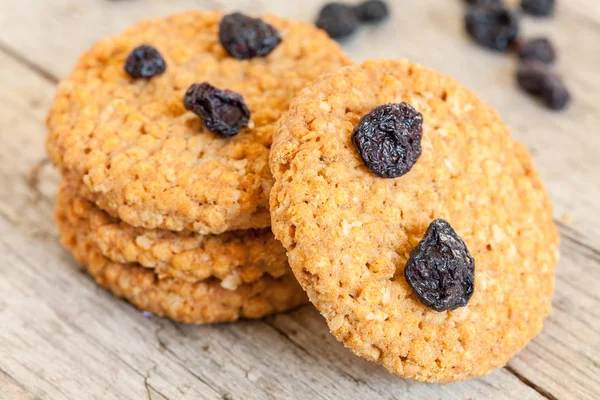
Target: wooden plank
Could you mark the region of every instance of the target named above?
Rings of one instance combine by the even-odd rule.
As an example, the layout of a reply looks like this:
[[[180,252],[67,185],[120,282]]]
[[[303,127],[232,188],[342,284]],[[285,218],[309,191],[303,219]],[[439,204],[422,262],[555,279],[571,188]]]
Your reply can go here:
[[[2,389],[0,393],[0,399],[25,400],[30,400],[35,398],[30,394],[16,381],[10,376],[3,371],[0,370],[0,389]]]
[[[39,172],[40,184],[31,185],[31,165],[43,158],[44,129],[41,116],[52,100],[53,85],[9,59],[0,55],[0,77],[21,76],[19,80],[4,79],[7,95],[0,95],[0,126],[3,130],[12,129],[13,134],[1,136],[0,164],[11,168],[0,168],[0,180],[6,189],[0,198],[0,252],[5,257],[0,269],[0,291],[3,295],[0,305],[0,368],[8,378],[0,379],[0,394],[19,389],[28,396],[43,398],[143,398],[150,396],[173,398],[251,398],[337,398],[340,394],[355,395],[364,398],[394,398],[409,392],[414,399],[461,399],[478,394],[491,398],[508,399],[513,392],[525,399],[540,399],[539,394],[503,369],[489,377],[453,386],[424,385],[398,379],[376,365],[354,356],[332,338],[319,314],[311,307],[267,321],[210,326],[180,326],[159,318],[147,319],[131,307],[100,289],[77,267],[57,242],[51,222],[52,194],[56,188],[56,177],[43,168]],[[41,111],[29,111],[33,93],[37,96]],[[278,318],[289,318],[302,336],[288,331],[287,323]]]
[[[557,287],[553,302],[553,312],[546,322],[544,331],[514,359],[509,364],[512,371],[524,376],[528,379],[561,399],[595,399],[600,391],[600,341],[597,336],[600,331],[600,296],[598,292],[598,282],[600,282],[600,254],[566,235],[563,230],[562,258],[557,280]]]
[[[344,46],[356,60],[381,57],[407,57],[451,74],[473,88],[497,108],[512,127],[516,136],[528,144],[555,203],[557,220],[569,215],[573,221],[561,228],[564,255],[559,270],[555,308],[544,332],[510,363],[510,371],[545,395],[560,398],[591,398],[600,391],[598,362],[600,350],[597,338],[599,300],[593,289],[600,283],[598,274],[600,233],[600,217],[596,212],[600,189],[598,149],[600,145],[600,136],[594,134],[600,121],[596,112],[600,83],[596,77],[600,63],[598,3],[592,0],[561,3],[561,13],[551,22],[524,21],[526,34],[549,33],[560,49],[561,60],[557,68],[566,74],[576,102],[568,113],[557,115],[547,112],[513,87],[514,60],[483,51],[470,44],[463,36],[460,21],[462,9],[458,3],[429,0],[411,4],[411,18],[396,8],[397,22],[371,29],[364,29]],[[255,361],[246,357],[236,361],[235,373],[227,370],[227,376],[252,381],[259,373],[276,386],[262,387],[262,396],[279,389],[281,393],[310,395],[314,384],[326,397],[337,390],[368,395],[394,396],[416,387],[414,396],[468,395],[482,390],[490,397],[517,393],[518,381],[504,370],[477,382],[488,390],[472,384],[439,387],[400,382],[373,365],[357,359],[333,342],[315,311],[308,309],[268,319],[270,327],[245,328],[230,335],[210,357],[231,361],[225,349],[241,335],[262,338],[263,347],[244,342],[242,350],[259,354],[279,337],[281,349],[268,353],[278,362],[250,371],[247,367]],[[198,1],[169,3],[156,0],[125,2],[94,2],[25,0],[0,11],[0,35],[3,45],[50,76],[65,76],[79,53],[100,37],[117,32],[142,16],[157,15],[198,6]],[[0,194],[0,212],[22,236],[19,240],[33,240],[36,246],[49,247],[61,258],[53,264],[57,270],[69,259],[56,248],[48,216],[51,204],[46,196],[55,190],[53,175],[42,169],[41,191],[31,184],[15,183],[14,170],[24,182],[31,182],[28,165],[43,158],[41,122],[51,96],[51,90],[40,90],[42,79],[7,62],[0,63],[4,108],[20,112],[3,112],[1,124],[5,131],[24,133],[11,136],[0,153],[0,183],[10,189]],[[221,2],[229,7],[259,12],[263,10],[307,20],[312,19],[320,0],[299,2]],[[104,296],[99,306],[97,297],[101,296],[84,277],[68,284],[84,286],[94,294],[81,297],[90,307],[68,309],[69,314],[119,304],[118,315],[110,314],[110,319],[127,315],[131,331],[139,328],[139,316],[124,305]],[[189,357],[198,349],[197,328],[183,327],[192,338],[178,339],[173,352],[200,372],[221,365]],[[321,364],[324,358],[324,366],[300,370],[309,378],[284,390],[296,376],[297,370],[288,366],[305,363]],[[364,382],[371,388],[356,392],[354,381]],[[235,390],[251,390],[254,386],[245,382]],[[298,350],[285,352],[291,341],[299,346]],[[217,2],[204,2],[206,8],[218,7]],[[121,336],[121,326],[109,333]],[[279,369],[290,373],[281,375],[272,373]],[[32,251],[25,247],[18,251],[28,254]],[[167,324],[168,340],[174,338]],[[332,385],[323,387],[310,379]]]

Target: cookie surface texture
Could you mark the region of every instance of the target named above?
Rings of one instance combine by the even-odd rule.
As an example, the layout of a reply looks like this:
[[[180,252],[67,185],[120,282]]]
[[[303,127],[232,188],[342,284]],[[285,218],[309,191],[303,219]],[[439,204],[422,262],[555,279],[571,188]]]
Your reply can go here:
[[[558,250],[558,235],[552,220],[552,207],[525,146],[516,142],[495,111],[450,77],[404,61],[379,60],[344,68],[307,88],[294,102],[279,122],[269,162],[276,181],[271,194],[272,227],[276,237],[285,245],[293,272],[317,308],[324,315],[333,334],[358,355],[376,361],[398,376],[429,382],[453,382],[489,373],[492,369],[504,365],[542,329],[543,320],[550,312]],[[475,291],[467,306],[439,313],[421,303],[404,278],[404,269],[411,252],[423,237],[430,223],[438,217],[447,220],[465,242],[475,262]],[[423,115],[422,155],[408,174],[395,179],[380,179],[365,167],[350,138],[360,118],[381,104],[407,102]]]
[[[241,284],[234,290],[225,289],[219,280],[214,278],[194,283],[171,278],[158,278],[152,269],[145,268],[133,263],[124,264],[112,261],[102,255],[91,239],[88,232],[73,224],[67,210],[57,208],[55,215],[62,243],[71,251],[77,262],[84,266],[97,283],[117,296],[124,298],[141,310],[146,311],[184,323],[207,323],[230,322],[242,318],[261,318],[272,313],[288,311],[308,302],[304,292],[290,272],[277,279],[265,276],[248,284]]]
[[[58,195],[58,206],[78,230],[84,230],[88,233],[89,239],[107,259],[121,263],[137,263],[144,267],[153,268],[156,275],[160,278],[170,277],[193,283],[213,277],[222,281],[222,286],[231,289],[242,283],[254,282],[266,274],[278,278],[290,272],[284,248],[273,236],[270,229],[235,231],[228,232],[218,235],[204,235],[188,232],[175,232],[158,229],[149,230],[133,227],[107,214],[89,201],[79,197],[77,190],[64,184]]]
[[[271,16],[261,16],[264,20],[278,29],[282,37],[281,43],[267,56],[242,61],[229,56],[218,40],[218,28],[223,12],[190,12],[142,22],[119,35],[99,42],[80,58],[71,76],[59,85],[56,98],[47,120],[48,129],[47,148],[51,158],[68,180],[84,184],[86,196],[107,212],[136,227],[187,230],[205,234],[218,234],[230,230],[269,227],[268,199],[273,180],[268,168],[268,158],[274,124],[296,94],[321,74],[334,71],[350,62],[336,44],[311,24],[297,23]],[[221,89],[232,90],[242,95],[250,110],[251,118],[247,127],[234,137],[223,138],[208,131],[198,116],[184,108],[183,96],[190,84],[207,82]],[[132,79],[124,69],[125,61],[132,50],[141,45],[151,45],[159,51],[167,64],[164,73],[145,79]]]

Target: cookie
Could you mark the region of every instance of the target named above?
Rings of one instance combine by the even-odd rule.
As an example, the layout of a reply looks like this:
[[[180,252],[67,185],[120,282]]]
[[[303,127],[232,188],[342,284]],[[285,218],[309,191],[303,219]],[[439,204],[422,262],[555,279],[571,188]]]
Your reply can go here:
[[[307,302],[306,295],[290,272],[278,279],[267,276],[261,278],[249,284],[241,284],[234,291],[223,288],[220,281],[214,278],[200,282],[192,283],[171,278],[158,278],[151,269],[145,268],[133,263],[128,264],[111,261],[100,253],[86,230],[74,225],[67,214],[68,210],[57,208],[56,217],[62,243],[70,250],[78,263],[86,266],[87,270],[97,283],[119,297],[124,298],[141,310],[146,311],[184,323],[213,323],[234,321],[240,318],[260,318],[273,313],[290,310]]]
[[[84,194],[105,211],[131,225],[150,229],[159,228],[177,231],[188,230],[204,234],[217,234],[227,231],[270,226],[268,198],[273,179],[267,166],[274,124],[296,94],[321,74],[334,71],[350,62],[335,42],[311,24],[294,22],[271,16],[261,17],[278,31],[281,41],[267,54],[244,60],[230,57],[219,41],[219,26],[223,12],[192,12],[142,22],[120,35],[99,42],[80,58],[71,76],[59,85],[55,101],[47,119],[48,130],[47,149],[53,161],[69,181],[82,183],[85,187]],[[236,92],[243,98],[251,113],[247,126],[234,136],[224,138],[208,130],[200,118],[184,107],[184,94],[193,83],[207,82],[217,88]],[[150,67],[146,72],[138,65],[129,65],[136,60],[148,62]]]
[[[267,274],[277,279],[290,272],[284,248],[274,237],[269,229],[225,232],[219,235],[203,235],[186,232],[173,232],[159,229],[149,230],[133,227],[110,216],[90,202],[78,196],[78,191],[64,184],[58,192],[57,205],[77,230],[87,231],[90,240],[98,249],[102,255],[113,261],[121,263],[136,263],[148,268],[153,268],[156,275],[160,278],[170,277],[193,283],[213,277],[221,280],[221,285],[228,289],[235,289],[240,283],[252,283]]]
[[[271,193],[272,227],[276,237],[285,245],[293,272],[325,318],[333,334],[357,355],[376,361],[398,376],[431,382],[453,382],[486,374],[505,364],[542,329],[543,320],[550,312],[558,250],[558,234],[552,219],[552,206],[524,145],[515,142],[498,114],[455,80],[421,66],[402,61],[380,60],[342,69],[310,86],[296,98],[277,126],[270,162],[276,182]],[[474,291],[466,306],[439,312],[425,305],[407,282],[404,269],[414,249],[420,243],[433,220],[445,219],[465,243],[475,263]],[[405,102],[422,114],[421,154],[409,172],[392,180],[376,176],[363,162],[351,138],[359,120],[379,105]],[[417,252],[427,255],[422,247]]]

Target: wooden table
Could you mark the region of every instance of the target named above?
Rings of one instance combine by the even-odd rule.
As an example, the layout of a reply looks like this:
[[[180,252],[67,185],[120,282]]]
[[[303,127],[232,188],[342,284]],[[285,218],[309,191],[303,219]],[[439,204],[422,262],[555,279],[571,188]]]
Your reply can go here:
[[[600,397],[600,29],[600,5],[597,0],[562,0],[557,17],[551,20],[524,19],[525,35],[548,34],[557,45],[560,56],[557,69],[565,75],[575,99],[568,113],[551,113],[517,90],[514,81],[515,59],[476,48],[462,33],[462,0],[391,0],[394,18],[379,28],[365,28],[343,46],[356,61],[374,58],[408,58],[455,76],[500,110],[517,138],[527,143],[555,204],[555,216],[563,241],[553,310],[542,333],[505,367],[486,377],[454,385],[427,385],[399,379],[376,365],[354,356],[330,335],[323,319],[311,306],[258,321],[210,326],[183,326],[157,317],[149,319],[132,307],[97,287],[59,244],[51,218],[58,175],[48,164],[43,145],[45,134],[44,119],[59,79],[67,76],[78,55],[100,37],[116,33],[141,18],[194,8],[222,8],[271,13],[312,21],[322,0],[172,0],[0,0],[0,399],[169,399],[192,398],[226,399],[315,398],[501,399],[596,399]]]

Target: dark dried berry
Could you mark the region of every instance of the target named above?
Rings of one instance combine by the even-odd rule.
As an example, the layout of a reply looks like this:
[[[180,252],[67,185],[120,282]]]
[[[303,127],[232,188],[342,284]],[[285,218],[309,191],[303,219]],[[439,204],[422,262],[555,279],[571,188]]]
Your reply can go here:
[[[409,285],[416,293],[423,304],[439,312],[466,306],[474,291],[474,279],[475,269],[474,262],[465,243],[454,230],[446,220],[438,219],[432,222],[428,228],[423,239],[411,253],[405,268],[405,277]]]
[[[538,61],[547,64],[552,64],[556,58],[556,53],[550,41],[545,38],[537,38],[525,41],[518,46],[518,56],[523,61]]]
[[[495,5],[489,5],[487,6],[477,6],[469,7],[465,16],[465,25],[467,33],[479,44],[493,50],[504,51],[508,50],[515,42],[518,36],[519,30],[519,21],[517,15],[506,7]]]
[[[219,26],[219,39],[221,44],[230,56],[240,59],[248,59],[256,57],[263,57],[269,54],[280,44],[282,39],[277,29],[258,18],[253,18],[237,12],[224,16],[221,20]]]
[[[355,7],[355,12],[357,17],[361,22],[372,23],[379,22],[387,18],[389,14],[389,11],[387,5],[384,1],[380,0],[367,0]]]
[[[127,57],[124,68],[129,75],[134,78],[149,78],[164,73],[166,69],[166,63],[165,61],[157,49],[148,45],[141,45],[143,46],[136,47]]]
[[[357,29],[359,23],[356,14],[351,6],[341,3],[329,3],[322,8],[315,23],[317,27],[326,31],[331,38],[337,39],[349,36]]]
[[[521,8],[527,13],[534,16],[543,17],[552,15],[554,11],[555,5],[555,0],[521,0]]]
[[[492,5],[490,4],[503,5],[502,0],[466,0],[466,3],[470,5],[479,6]]]
[[[248,125],[250,114],[249,109],[245,103],[243,97],[237,93],[229,90],[220,90],[205,82],[200,84],[193,84],[186,92],[184,98],[184,105],[186,109],[191,111],[198,115],[203,121],[207,129],[212,132],[227,137],[235,135],[240,132],[240,130]]]
[[[545,105],[550,109],[559,111],[565,108],[570,102],[571,96],[563,81],[557,76],[554,75],[549,77],[545,82],[542,94],[542,99]]]
[[[536,63],[530,63],[519,66],[517,73],[517,82],[521,88],[532,95],[539,96],[547,107],[553,110],[562,110],[568,105],[571,99],[570,94],[563,81],[557,76],[546,69],[542,64]]]
[[[417,161],[421,154],[421,147],[423,116],[409,104],[403,103],[392,103],[376,107],[369,113],[362,117],[352,134],[352,140],[358,152],[366,167],[377,176],[385,178],[395,178],[403,175],[410,171]]]
[[[541,95],[544,87],[544,80],[546,79],[548,72],[543,66],[537,63],[521,64],[517,71],[517,82],[522,89],[527,92],[534,95]]]

